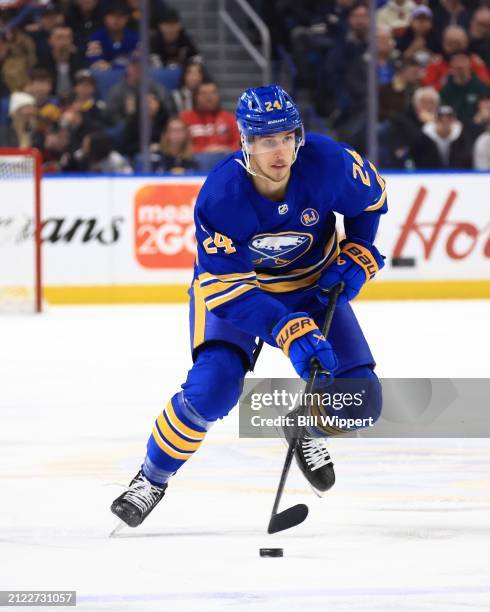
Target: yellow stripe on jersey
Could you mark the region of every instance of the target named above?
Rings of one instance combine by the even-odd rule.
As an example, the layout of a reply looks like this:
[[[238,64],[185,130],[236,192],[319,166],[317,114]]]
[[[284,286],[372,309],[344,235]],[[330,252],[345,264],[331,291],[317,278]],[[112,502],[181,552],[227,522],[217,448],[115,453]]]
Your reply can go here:
[[[382,190],[385,190],[386,184],[384,180],[379,174],[376,168],[372,162],[369,162],[369,164],[374,173],[375,173],[376,179]]]
[[[217,274],[214,275],[209,273],[203,273],[198,276],[199,282],[203,285],[212,281],[217,280],[225,282],[234,282],[244,280],[255,280],[256,273],[253,271],[249,272],[245,272],[219,275]]]
[[[161,436],[155,424],[152,433],[153,437],[155,441],[161,450],[170,456],[176,459],[184,461],[192,457],[192,453],[187,453],[179,452],[175,450],[168,444],[165,441]]]
[[[205,329],[206,307],[203,294],[199,282],[193,282],[194,306],[194,323],[193,346],[194,348],[203,343],[204,339]]]
[[[312,286],[317,282],[322,272],[339,255],[339,250],[336,231],[334,231],[325,246],[322,259],[314,264],[304,268],[297,268],[280,275],[250,272],[235,273],[221,275],[205,272],[199,275],[199,283],[195,283],[195,288],[199,284],[198,294],[205,300],[206,307],[210,310],[242,295],[255,287],[259,288],[269,293],[285,293]]]
[[[363,210],[369,212],[374,211],[379,209],[383,206],[387,196],[386,191],[383,191],[381,196],[379,200],[372,205],[371,205]]]
[[[381,187],[382,193],[378,201],[363,210],[370,212],[380,209],[384,205],[387,195],[385,190],[386,184],[384,180],[379,174],[376,168],[372,162],[368,162],[370,167],[374,173],[377,181],[380,187]]]
[[[209,285],[201,286],[201,291],[207,304],[209,298],[228,289],[230,290],[235,287],[243,285],[243,283],[235,283],[219,282],[219,281]],[[259,286],[256,280],[249,283],[245,283],[246,285],[255,286]]]
[[[232,287],[226,294],[213,298],[207,300],[206,305],[209,310],[212,310],[217,307],[227,302],[232,300],[241,295],[257,287],[257,285],[247,284],[242,285],[238,285],[238,287]]]
[[[201,441],[205,436],[205,432],[198,431],[191,428],[182,422],[177,416],[172,405],[171,401],[168,402],[165,412],[172,426],[180,433],[193,440],[197,440]]]
[[[333,262],[340,252],[338,245],[321,268],[310,275],[298,280],[268,283],[266,284],[260,282],[260,276],[258,276],[259,280],[259,287],[266,292],[277,293],[281,293],[288,292],[307,287],[312,286],[318,281],[324,269],[328,267]]]
[[[163,413],[157,417],[157,421],[159,429],[163,436],[165,440],[167,440],[180,451],[187,451],[194,452],[201,445],[202,441],[196,442],[191,442],[183,438],[174,432],[174,431],[169,425]]]

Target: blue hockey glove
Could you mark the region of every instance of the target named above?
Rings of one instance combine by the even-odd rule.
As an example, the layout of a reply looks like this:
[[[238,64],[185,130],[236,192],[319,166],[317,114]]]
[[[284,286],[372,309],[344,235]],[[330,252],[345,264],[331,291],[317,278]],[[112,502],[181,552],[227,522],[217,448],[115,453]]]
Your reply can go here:
[[[296,371],[302,379],[307,380],[310,374],[311,360],[316,357],[324,371],[333,372],[338,366],[337,360],[331,345],[325,338],[311,317],[305,311],[286,315],[273,328],[272,333],[277,345],[290,359]]]
[[[344,282],[344,289],[338,298],[337,305],[341,305],[355,298],[365,283],[374,277],[378,270],[384,267],[384,258],[373,244],[356,238],[356,242],[345,240],[340,243],[341,251],[336,260],[325,270],[320,278],[318,298],[323,304],[328,304],[329,297],[327,292],[340,282]]]

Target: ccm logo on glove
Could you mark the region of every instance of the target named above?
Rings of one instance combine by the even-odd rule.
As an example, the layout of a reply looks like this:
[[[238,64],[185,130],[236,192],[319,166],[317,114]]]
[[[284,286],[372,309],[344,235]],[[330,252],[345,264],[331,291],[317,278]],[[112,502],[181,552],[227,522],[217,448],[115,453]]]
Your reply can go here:
[[[292,341],[306,334],[311,331],[318,330],[320,337],[323,338],[317,326],[312,319],[308,317],[309,318],[298,318],[288,321],[284,327],[280,331],[276,338],[276,342],[279,348],[281,348],[288,357],[289,355],[289,348]]]
[[[366,248],[360,245],[350,242],[344,245],[341,252],[349,257],[360,266],[363,268],[366,276],[366,280],[372,279],[378,271],[379,267],[372,253]],[[338,263],[341,265],[346,262],[339,258]]]

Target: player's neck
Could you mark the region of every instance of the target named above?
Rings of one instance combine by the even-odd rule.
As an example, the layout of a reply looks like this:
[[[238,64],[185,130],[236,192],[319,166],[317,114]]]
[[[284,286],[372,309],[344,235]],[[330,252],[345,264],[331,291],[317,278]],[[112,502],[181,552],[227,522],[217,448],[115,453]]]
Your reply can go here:
[[[251,178],[257,191],[264,197],[273,201],[279,201],[283,199],[286,193],[288,183],[291,174],[289,173],[282,181],[278,182],[259,176],[255,176],[251,175]]]

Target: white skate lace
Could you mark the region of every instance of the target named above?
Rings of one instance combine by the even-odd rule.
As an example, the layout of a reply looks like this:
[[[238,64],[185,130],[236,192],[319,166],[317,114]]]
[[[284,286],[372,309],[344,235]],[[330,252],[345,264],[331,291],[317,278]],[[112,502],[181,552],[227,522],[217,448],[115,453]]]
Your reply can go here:
[[[304,438],[301,442],[304,457],[312,472],[332,463],[326,444],[328,442],[323,438]]]
[[[144,513],[152,507],[161,495],[162,489],[151,484],[147,479],[140,475],[137,480],[131,485],[125,496],[125,499],[131,502],[140,510]]]

